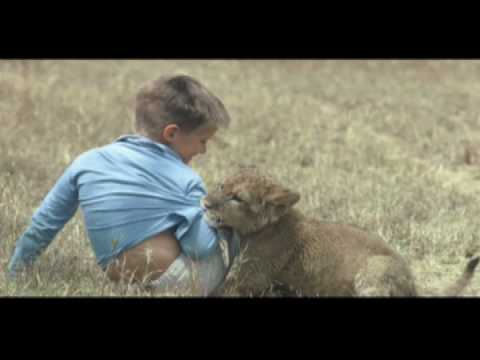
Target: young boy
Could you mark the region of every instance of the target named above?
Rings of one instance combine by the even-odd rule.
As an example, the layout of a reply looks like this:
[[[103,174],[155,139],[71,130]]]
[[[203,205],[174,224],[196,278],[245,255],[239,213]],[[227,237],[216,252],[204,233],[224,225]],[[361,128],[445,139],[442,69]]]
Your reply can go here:
[[[65,171],[33,216],[31,224],[17,242],[9,267],[9,274],[14,277],[18,271],[33,263],[75,213],[79,205],[82,210],[90,241],[99,265],[113,282],[123,279],[145,282],[150,286],[162,290],[170,289],[195,295],[208,295],[221,284],[226,272],[217,232],[204,221],[200,200],[207,194],[202,180],[188,165],[196,155],[206,153],[207,143],[221,126],[227,127],[231,118],[221,101],[196,80],[188,76],[160,77],[142,88],[136,97],[136,135],[122,136],[111,144],[88,151],[77,158]]]

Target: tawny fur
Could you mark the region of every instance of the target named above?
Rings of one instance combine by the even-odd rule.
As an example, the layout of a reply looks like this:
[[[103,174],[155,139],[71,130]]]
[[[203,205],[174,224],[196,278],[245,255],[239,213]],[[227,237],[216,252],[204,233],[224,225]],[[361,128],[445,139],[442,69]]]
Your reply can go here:
[[[299,194],[283,187],[254,168],[247,168],[228,178],[206,197],[203,202],[207,210],[207,220],[215,227],[230,226],[240,234],[247,262],[241,265],[237,279],[237,289],[239,294],[244,296],[261,294],[273,284],[279,284],[302,296],[419,296],[412,273],[405,260],[384,241],[380,238],[352,225],[322,222],[305,216],[293,207],[300,199]],[[460,294],[471,281],[475,269],[479,260],[478,256],[470,261],[461,277],[440,295],[455,296]]]
[[[464,146],[464,163],[468,165],[475,166],[476,166],[480,165],[480,146],[477,144],[469,142],[466,142]]]

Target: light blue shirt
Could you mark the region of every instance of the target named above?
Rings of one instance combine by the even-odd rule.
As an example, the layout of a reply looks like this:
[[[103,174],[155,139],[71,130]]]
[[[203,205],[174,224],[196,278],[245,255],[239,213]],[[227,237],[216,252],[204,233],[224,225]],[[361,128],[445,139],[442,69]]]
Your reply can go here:
[[[11,275],[26,264],[33,263],[52,241],[56,235],[73,216],[80,205],[82,211],[89,238],[99,264],[104,270],[110,261],[124,251],[161,232],[168,230],[175,234],[183,253],[195,260],[201,259],[211,254],[218,244],[218,233],[204,221],[200,200],[206,193],[202,179],[169,147],[139,135],[125,135],[111,144],[88,151],[78,157],[67,169],[48,194],[34,214],[30,225],[17,242],[14,253],[9,265],[9,271]]]

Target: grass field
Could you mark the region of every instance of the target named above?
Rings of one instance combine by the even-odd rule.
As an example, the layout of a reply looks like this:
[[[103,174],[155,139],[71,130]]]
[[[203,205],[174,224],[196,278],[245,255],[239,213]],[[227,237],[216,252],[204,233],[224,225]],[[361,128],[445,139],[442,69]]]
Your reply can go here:
[[[220,132],[221,141],[212,142],[207,155],[195,160],[193,166],[203,177],[208,186],[223,178],[234,163],[251,163],[266,168],[284,184],[299,191],[303,197],[298,206],[307,214],[324,220],[357,224],[382,237],[409,260],[420,287],[428,294],[437,294],[460,274],[466,262],[465,254],[480,247],[479,224],[480,167],[474,163],[467,164],[464,157],[466,144],[480,143],[480,61],[392,61],[277,60],[263,61],[153,61],[49,60],[22,62],[0,60],[0,266],[5,269],[17,239],[26,228],[35,209],[66,167],[76,156],[93,147],[104,145],[133,130],[133,107],[136,91],[144,82],[165,73],[185,73],[198,78],[223,100],[233,119],[230,129]],[[114,285],[108,282],[97,266],[79,212],[38,260],[31,276],[10,283],[0,272],[0,296],[151,296],[141,291]],[[468,296],[480,296],[480,275],[464,294]]]

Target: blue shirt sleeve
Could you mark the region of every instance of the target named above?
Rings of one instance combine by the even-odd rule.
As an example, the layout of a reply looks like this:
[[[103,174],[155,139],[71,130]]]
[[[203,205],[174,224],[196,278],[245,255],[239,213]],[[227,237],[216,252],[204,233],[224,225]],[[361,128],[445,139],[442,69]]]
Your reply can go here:
[[[183,253],[194,260],[201,260],[212,254],[215,250],[218,244],[218,235],[217,231],[206,223],[202,216],[193,222],[189,229],[179,241]]]
[[[219,242],[217,230],[206,223],[203,216],[203,210],[200,206],[200,199],[206,195],[205,187],[200,179],[197,183],[191,185],[188,190],[188,194],[190,197],[198,199],[199,207],[196,209],[190,209],[196,213],[191,223],[188,220],[177,228],[176,235],[183,253],[194,260],[201,260],[214,253]],[[184,230],[188,225],[188,231]]]
[[[33,215],[31,223],[27,229],[17,241],[14,253],[8,266],[9,276],[14,277],[16,272],[25,266],[33,263],[37,258],[48,246],[51,243],[55,236],[74,215],[78,207],[78,192],[72,176],[72,166],[70,166],[60,178],[48,194],[40,206]]]

